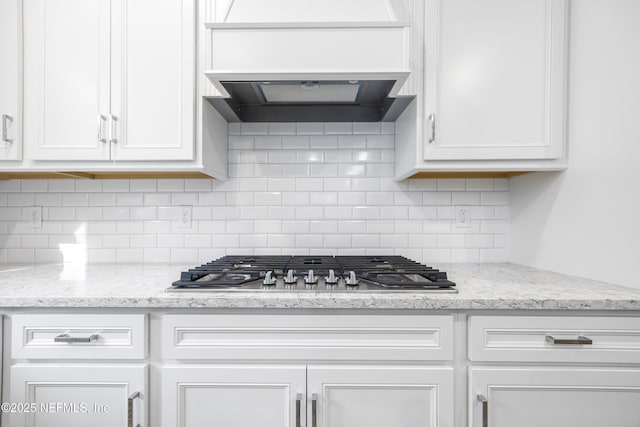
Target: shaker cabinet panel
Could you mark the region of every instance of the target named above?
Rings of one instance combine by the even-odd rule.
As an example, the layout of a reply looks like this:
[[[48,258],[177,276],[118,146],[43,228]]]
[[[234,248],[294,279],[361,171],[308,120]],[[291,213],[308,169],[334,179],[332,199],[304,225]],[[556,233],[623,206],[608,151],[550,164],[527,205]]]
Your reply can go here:
[[[24,70],[24,138],[27,158],[37,160],[100,160],[109,158],[109,145],[107,141],[107,118],[110,100],[110,2],[106,0],[60,0],[53,2],[45,0],[25,0],[23,4]]]
[[[321,427],[346,427],[357,426],[380,427],[396,426],[411,427],[453,427],[453,369],[444,367],[390,366],[308,366],[308,397],[311,406],[307,408],[309,425]]]
[[[471,368],[470,373],[469,406],[469,427],[481,427],[487,424],[482,422],[484,416],[491,427],[537,427],[541,426],[558,427],[599,427],[604,426],[629,427],[637,427],[639,422],[638,409],[640,405],[640,369],[601,369],[532,368]]]
[[[102,365],[24,364],[11,367],[11,384],[10,397],[5,401],[20,403],[30,403],[29,409],[10,413],[10,425],[16,427],[84,427],[88,426],[97,427],[146,426],[147,398],[146,388],[147,378],[147,367],[143,365]]]
[[[1,60],[0,73],[0,130],[1,134],[0,141],[0,162],[4,160],[18,160],[22,157],[21,144],[21,124],[22,120],[19,101],[20,75],[21,70],[20,65],[19,46],[20,42],[19,31],[20,2],[16,0],[1,0],[0,5],[0,56]]]
[[[194,157],[195,101],[195,4],[193,0],[163,0],[159,1],[113,1],[111,114],[116,121],[113,125],[116,143],[112,145],[114,160],[190,160]]]
[[[428,0],[426,4],[425,43],[425,160],[497,160],[520,159],[557,159],[563,155],[565,133],[567,9],[568,1],[562,0]]]
[[[162,427],[200,427],[205,425],[233,427],[255,426],[268,427],[298,427],[297,419],[304,420],[304,404],[306,373],[306,366],[270,366],[193,365],[189,366],[166,366],[161,370],[162,382]]]

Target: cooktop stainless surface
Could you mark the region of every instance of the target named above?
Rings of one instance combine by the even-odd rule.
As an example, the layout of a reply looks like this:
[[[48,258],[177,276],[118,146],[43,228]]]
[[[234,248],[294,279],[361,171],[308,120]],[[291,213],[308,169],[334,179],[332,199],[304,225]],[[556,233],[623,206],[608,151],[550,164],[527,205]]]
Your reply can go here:
[[[190,291],[219,291],[304,292],[314,291],[327,292],[444,292],[453,293],[457,292],[455,283],[447,279],[446,273],[401,256],[227,256],[181,273],[181,277],[166,290],[179,292]]]

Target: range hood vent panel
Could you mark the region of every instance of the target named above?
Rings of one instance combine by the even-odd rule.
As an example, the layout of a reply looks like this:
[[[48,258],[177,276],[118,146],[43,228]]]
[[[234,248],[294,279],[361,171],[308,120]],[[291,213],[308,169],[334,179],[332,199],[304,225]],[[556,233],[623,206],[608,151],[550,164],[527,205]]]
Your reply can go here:
[[[206,23],[209,34],[208,53],[205,73],[219,94],[218,100],[211,96],[209,100],[229,121],[268,121],[316,121],[366,121],[395,120],[387,114],[409,103],[412,96],[394,102],[410,73],[409,56],[410,24],[396,20],[393,15],[368,17],[379,21],[345,21],[336,17],[334,21],[317,21],[295,22],[284,20],[277,22],[277,14],[262,22],[254,22],[257,16],[247,16],[247,21],[241,22],[240,4],[249,5],[253,0],[239,1],[226,16],[234,21]],[[342,16],[338,7],[332,11],[334,17]],[[310,0],[305,1],[310,4],[317,4]],[[377,4],[387,4],[386,0]]]

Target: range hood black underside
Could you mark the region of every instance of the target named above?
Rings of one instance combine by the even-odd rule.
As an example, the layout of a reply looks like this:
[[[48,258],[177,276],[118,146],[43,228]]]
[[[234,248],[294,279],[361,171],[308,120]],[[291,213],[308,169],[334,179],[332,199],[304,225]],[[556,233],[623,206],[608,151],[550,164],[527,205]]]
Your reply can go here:
[[[224,87],[230,93],[231,98],[209,97],[205,99],[229,122],[382,122],[394,122],[402,113],[415,97],[407,96],[392,98],[387,97],[394,82],[388,81],[368,81],[366,86],[367,90],[358,97],[358,102],[354,104],[338,103],[319,103],[315,104],[295,103],[263,103],[256,94],[251,82],[223,82]]]

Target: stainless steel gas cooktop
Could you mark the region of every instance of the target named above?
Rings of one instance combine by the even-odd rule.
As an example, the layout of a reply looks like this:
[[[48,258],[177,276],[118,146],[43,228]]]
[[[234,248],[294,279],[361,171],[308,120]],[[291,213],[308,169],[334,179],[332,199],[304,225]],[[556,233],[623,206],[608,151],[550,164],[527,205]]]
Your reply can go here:
[[[275,292],[282,291],[369,292],[397,292],[416,291],[439,292],[457,292],[455,284],[447,279],[446,273],[400,256],[226,256],[181,273],[180,279],[172,284],[168,291],[267,291]]]

